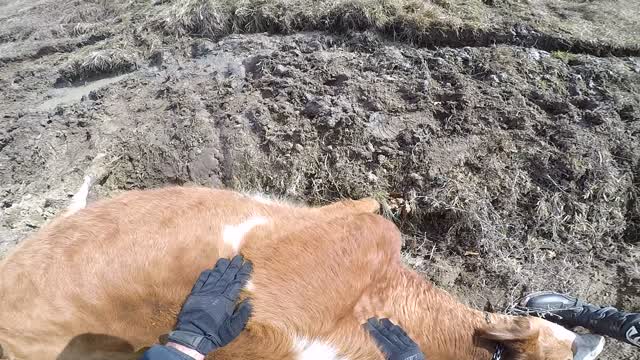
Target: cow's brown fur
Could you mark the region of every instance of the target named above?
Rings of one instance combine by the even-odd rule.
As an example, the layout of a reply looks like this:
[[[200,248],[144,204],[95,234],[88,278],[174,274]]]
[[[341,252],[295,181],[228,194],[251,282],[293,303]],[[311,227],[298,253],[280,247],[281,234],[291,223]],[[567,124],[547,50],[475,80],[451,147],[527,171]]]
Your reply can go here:
[[[0,264],[0,342],[15,359],[134,359],[133,351],[155,343],[172,328],[177,314],[197,275],[219,258],[232,255],[233,251],[222,239],[222,226],[238,224],[253,216],[264,216],[269,222],[246,233],[240,252],[254,264],[252,297],[254,313],[247,329],[238,339],[214,354],[215,360],[238,359],[294,359],[293,344],[297,336],[329,343],[346,359],[376,359],[382,356],[360,325],[370,316],[389,317],[402,326],[417,342],[430,360],[489,359],[499,340],[511,350],[508,359],[545,360],[571,360],[571,344],[553,338],[542,320],[487,314],[465,307],[445,292],[436,288],[400,263],[400,234],[392,223],[374,213],[379,205],[374,200],[346,201],[319,208],[295,207],[280,203],[266,204],[234,192],[196,188],[167,188],[158,190],[129,192],[110,200],[99,202],[71,216],[58,219],[22,244]]]

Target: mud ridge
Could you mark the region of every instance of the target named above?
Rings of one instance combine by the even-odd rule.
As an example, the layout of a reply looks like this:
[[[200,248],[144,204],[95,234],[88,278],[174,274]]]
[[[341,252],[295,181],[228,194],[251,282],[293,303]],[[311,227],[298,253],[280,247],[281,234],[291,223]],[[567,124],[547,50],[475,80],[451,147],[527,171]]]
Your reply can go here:
[[[556,34],[541,31],[526,23],[515,23],[486,28],[482,28],[466,25],[455,27],[449,24],[432,24],[428,26],[399,19],[383,26],[372,25],[365,15],[360,16],[333,14],[316,21],[300,21],[295,24],[283,24],[270,19],[261,19],[262,22],[258,28],[250,22],[253,20],[234,15],[227,21],[235,25],[221,32],[210,31],[204,34],[200,33],[202,29],[191,29],[190,34],[195,37],[206,37],[216,40],[228,35],[237,34],[253,34],[265,32],[276,35],[287,35],[298,32],[308,32],[321,31],[336,35],[341,35],[357,32],[374,31],[388,40],[403,42],[418,47],[432,49],[444,47],[454,48],[473,47],[486,47],[496,45],[505,45],[527,47],[550,52],[558,51],[602,57],[640,57],[640,45],[626,46],[617,46],[603,41],[561,37]],[[156,31],[167,31],[156,24]]]
[[[407,32],[407,24],[397,23],[382,31],[383,35],[393,40],[407,41],[421,47],[431,48],[442,47],[460,48],[465,47],[485,47],[495,45],[509,45],[533,48],[550,52],[559,51],[603,57],[613,56],[618,57],[629,57],[640,56],[640,47],[616,47],[608,44],[564,38],[540,32],[524,24],[515,24],[508,30],[462,28],[458,29],[446,28],[432,28],[424,32]]]
[[[0,58],[0,67],[10,63],[18,63],[33,60],[37,60],[50,55],[64,53],[70,53],[84,47],[93,45],[101,41],[108,39],[112,34],[102,33],[104,34],[94,34],[78,41],[62,42],[58,44],[49,45],[45,45],[39,48],[34,52],[20,55],[14,57]]]

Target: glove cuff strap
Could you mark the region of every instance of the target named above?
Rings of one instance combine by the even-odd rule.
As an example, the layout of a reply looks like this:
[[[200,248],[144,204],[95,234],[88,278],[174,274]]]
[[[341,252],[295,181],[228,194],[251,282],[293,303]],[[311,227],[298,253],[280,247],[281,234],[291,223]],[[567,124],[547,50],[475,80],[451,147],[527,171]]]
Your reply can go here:
[[[191,332],[177,330],[175,331],[171,331],[168,336],[168,340],[179,344],[194,350],[201,354],[206,355],[201,347],[206,347],[206,345],[209,340],[205,337],[201,335],[195,334]]]

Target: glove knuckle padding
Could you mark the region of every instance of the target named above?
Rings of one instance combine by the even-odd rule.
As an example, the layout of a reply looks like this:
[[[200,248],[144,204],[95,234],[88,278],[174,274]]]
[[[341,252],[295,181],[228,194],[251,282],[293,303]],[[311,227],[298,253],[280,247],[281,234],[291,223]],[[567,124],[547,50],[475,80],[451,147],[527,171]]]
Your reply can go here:
[[[243,264],[242,256],[236,256],[230,261],[226,259],[220,259],[212,270],[203,271],[197,280],[179,315],[176,329],[169,338],[187,345],[204,354],[226,345],[239,335],[246,325],[251,312],[250,304],[245,301],[235,310],[235,303],[236,299],[247,280],[252,268],[250,264]]]

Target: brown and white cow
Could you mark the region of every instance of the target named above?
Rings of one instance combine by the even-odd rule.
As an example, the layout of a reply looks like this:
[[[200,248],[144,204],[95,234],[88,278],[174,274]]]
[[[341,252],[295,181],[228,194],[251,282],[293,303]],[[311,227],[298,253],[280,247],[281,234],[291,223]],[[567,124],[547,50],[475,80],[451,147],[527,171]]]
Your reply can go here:
[[[52,360],[135,359],[137,350],[158,342],[171,330],[181,305],[199,273],[220,259],[239,252],[254,263],[254,272],[244,294],[252,298],[254,312],[247,328],[238,339],[212,355],[215,360],[238,359],[336,360],[381,359],[381,354],[361,325],[369,316],[388,317],[403,327],[418,344],[429,360],[490,360],[499,343],[506,348],[504,360],[573,360],[577,337],[573,332],[538,318],[491,314],[468,308],[400,263],[400,234],[394,224],[375,214],[379,206],[375,200],[344,201],[318,208],[300,207],[254,198],[230,191],[174,187],[156,190],[128,192],[76,212],[77,200],[71,213],[56,220],[19,246],[0,263],[0,342],[6,358]],[[594,359],[598,350],[581,359]]]

